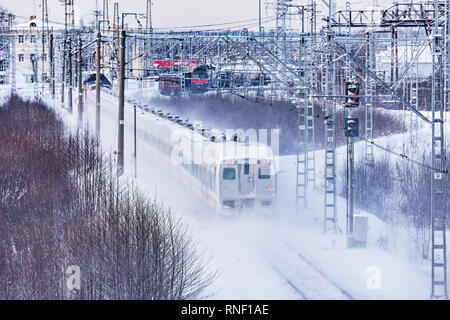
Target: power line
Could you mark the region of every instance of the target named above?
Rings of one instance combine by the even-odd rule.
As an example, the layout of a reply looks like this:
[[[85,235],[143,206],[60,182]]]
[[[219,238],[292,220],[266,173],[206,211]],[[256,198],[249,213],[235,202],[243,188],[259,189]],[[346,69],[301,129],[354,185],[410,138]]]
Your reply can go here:
[[[259,18],[255,18],[257,19],[250,19],[237,21],[220,23],[215,24],[197,25],[188,26],[168,27],[158,27],[155,29],[189,29],[208,27],[223,26],[237,24],[248,22],[255,22],[257,21],[259,25]],[[267,21],[272,21],[276,19],[276,15],[272,15],[265,18],[267,23]],[[272,20],[267,20],[270,19]]]
[[[361,137],[361,141],[362,140],[384,151],[401,158],[407,161],[422,167],[435,171],[448,175],[450,175],[450,173],[446,170],[448,169],[442,170],[438,169],[419,161],[414,159],[409,156],[405,154],[394,151],[387,148],[376,143],[372,140],[373,141],[366,140],[365,138]]]

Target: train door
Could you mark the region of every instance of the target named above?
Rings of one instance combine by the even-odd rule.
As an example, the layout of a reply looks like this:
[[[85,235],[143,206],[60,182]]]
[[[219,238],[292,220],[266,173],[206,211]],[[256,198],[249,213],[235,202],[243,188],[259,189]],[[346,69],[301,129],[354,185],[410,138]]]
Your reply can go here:
[[[254,193],[255,186],[254,177],[254,166],[249,163],[248,159],[246,159],[244,163],[239,165],[240,185],[240,195],[242,196],[246,196],[252,193]]]
[[[238,170],[237,165],[232,164],[226,165],[221,166],[221,170],[220,177],[221,184],[220,188],[222,196],[224,199],[228,198],[232,199],[238,196],[239,191],[238,188]]]
[[[256,191],[258,196],[271,196],[274,190],[274,179],[275,179],[273,171],[273,163],[263,163],[256,168],[257,172],[255,175],[256,185]]]

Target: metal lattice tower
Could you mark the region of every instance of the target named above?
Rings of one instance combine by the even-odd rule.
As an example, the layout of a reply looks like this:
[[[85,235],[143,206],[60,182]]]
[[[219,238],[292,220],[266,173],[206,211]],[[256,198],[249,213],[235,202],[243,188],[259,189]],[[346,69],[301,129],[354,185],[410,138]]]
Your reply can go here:
[[[5,73],[3,80],[5,84],[10,82],[12,77],[11,70],[11,61],[13,58],[11,55],[12,45],[11,40],[12,42],[12,38],[10,32],[12,25],[12,21],[15,17],[11,14],[7,14],[6,17],[2,14],[0,22],[2,25],[0,26],[1,30],[0,39],[0,54],[2,62],[2,67]]]
[[[310,32],[309,34],[310,38],[307,44],[307,62],[308,66],[307,83],[309,84],[307,94],[308,94],[307,105],[307,113],[308,149],[307,162],[308,174],[307,178],[308,182],[308,186],[316,187],[315,160],[315,124],[314,126],[315,112],[314,108],[315,106],[314,93],[317,89],[315,75],[315,60],[316,38],[315,34],[316,30],[315,23],[316,14],[314,1],[308,8],[310,15]]]
[[[370,166],[374,166],[373,144],[368,141],[373,141],[373,97],[375,94],[375,84],[373,79],[366,73],[365,86],[366,101],[365,116],[365,121],[366,125],[365,130],[365,157],[366,165]],[[375,71],[376,58],[375,51],[375,47],[374,36],[370,30],[367,34],[366,55],[366,67],[370,70]]]
[[[445,153],[444,130],[444,78],[443,67],[444,63],[443,58],[443,39],[444,35],[439,26],[439,15],[438,0],[434,0],[435,19],[433,36],[432,53],[432,164],[431,191],[431,256],[432,261],[431,298],[448,298],[447,285],[447,272],[445,210],[444,185],[444,175],[446,158]]]
[[[297,162],[296,170],[297,174],[296,179],[296,199],[297,211],[300,206],[307,207],[307,203],[308,173],[308,100],[306,88],[300,86],[296,94],[297,101],[296,100],[297,107],[297,129],[298,133],[297,140]],[[299,46],[299,69],[298,73],[299,79],[305,79],[309,78],[307,75],[310,69],[307,63],[306,37],[302,37]]]
[[[450,56],[449,58],[450,44],[450,2],[449,0],[445,0],[445,12],[444,31],[445,29],[444,36],[444,52],[445,52],[443,69],[444,75],[447,75],[444,80],[444,91],[445,111],[450,110],[450,101],[449,97],[450,89],[450,76],[448,76],[450,69]]]
[[[336,151],[336,107],[334,98],[335,94],[335,62],[334,33],[330,28],[326,34],[326,46],[324,68],[322,76],[324,93],[326,97],[325,106],[325,162],[324,175],[325,186],[324,209],[324,232],[332,231],[336,232]]]
[[[74,0],[61,0],[59,1],[64,2],[65,12],[65,28],[70,28],[68,29],[73,30],[75,26],[74,6]]]
[[[419,107],[419,64],[416,63],[412,68],[410,72],[409,83],[410,81],[410,102],[418,111]],[[418,142],[418,116],[410,110],[410,144],[412,147],[416,147]],[[414,57],[417,53],[416,45],[412,47],[412,57]]]
[[[282,48],[282,53],[284,58],[288,57],[287,56],[287,37],[286,22],[288,14],[288,4],[293,0],[277,0],[276,7],[276,44]]]

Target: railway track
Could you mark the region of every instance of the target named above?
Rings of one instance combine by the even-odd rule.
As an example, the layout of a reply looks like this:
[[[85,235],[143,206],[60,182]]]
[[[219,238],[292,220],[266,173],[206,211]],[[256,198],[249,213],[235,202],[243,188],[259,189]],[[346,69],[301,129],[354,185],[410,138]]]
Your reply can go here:
[[[300,300],[308,300],[307,295],[299,288],[288,278],[284,275],[284,273],[279,270],[275,265],[271,265],[275,272],[282,278],[283,278],[291,289],[296,292],[296,293],[300,298]]]
[[[330,279],[320,270],[301,254],[288,247],[286,249],[286,256],[283,256],[283,263],[271,264],[272,269],[276,272],[297,295],[299,299],[306,300],[352,300],[351,295]],[[129,99],[125,103],[139,105],[139,102]],[[105,90],[103,91],[111,97],[116,97],[111,91]]]
[[[353,298],[348,292],[333,281],[307,259],[299,253],[291,253],[287,260],[282,263],[273,264],[271,265],[273,269],[287,284],[298,295],[301,300],[353,300]]]

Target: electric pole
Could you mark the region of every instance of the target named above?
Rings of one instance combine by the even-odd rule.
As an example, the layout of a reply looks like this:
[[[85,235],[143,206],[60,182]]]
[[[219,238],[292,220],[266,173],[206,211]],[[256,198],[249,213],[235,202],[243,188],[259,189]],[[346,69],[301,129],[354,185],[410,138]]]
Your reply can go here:
[[[100,58],[101,50],[101,34],[99,31],[97,34],[96,61],[96,137],[99,138],[100,136],[100,93],[101,95],[100,87],[101,85],[100,80],[101,56]]]
[[[137,129],[136,124],[137,126],[136,115],[136,105],[134,105],[134,172],[135,180],[137,177],[137,138],[136,140],[137,134]]]
[[[42,63],[41,79],[42,85],[42,94],[44,94],[44,85],[45,61],[45,23],[46,13],[45,15],[46,10],[47,2],[46,0],[42,0],[42,26],[41,30],[42,32],[41,36],[42,50],[42,55],[41,59]]]
[[[354,181],[353,177],[354,169],[354,158],[353,141],[353,137],[349,136],[347,139],[347,220],[348,224],[347,229],[347,235],[351,236],[353,233],[354,209]]]
[[[124,170],[124,96],[125,74],[125,45],[126,35],[125,30],[122,29],[120,32],[120,55],[119,78],[119,113],[118,144],[118,175],[122,175]]]
[[[71,43],[71,38],[69,38],[67,42],[68,48],[67,60],[68,62],[68,98],[69,102],[68,109],[70,113],[72,113],[73,107],[72,91],[73,87],[72,74],[72,62]]]
[[[261,34],[261,27],[262,29],[261,22],[261,0],[259,0],[259,31]]]
[[[54,41],[54,37],[53,33],[51,33],[49,39],[49,46],[50,64],[51,90],[52,98],[54,98],[55,94],[55,81],[54,76],[55,78],[54,61],[54,50],[53,46]]]
[[[79,37],[78,46],[78,74],[77,78],[78,82],[78,120],[79,124],[81,124],[83,117],[83,99],[82,78],[82,43],[81,36]]]
[[[151,0],[147,0],[146,15],[146,30],[151,32],[152,30],[152,12],[151,5],[152,7],[152,2]]]
[[[353,138],[359,136],[359,122],[358,118],[352,116],[353,112],[352,109],[360,106],[359,97],[359,91],[360,85],[356,80],[350,79],[346,79],[345,94],[345,100],[344,107],[349,110],[349,116],[345,120],[345,135],[347,138],[347,212],[347,226],[348,246],[352,248],[355,244],[353,235],[354,219],[354,143]]]
[[[62,72],[61,91],[61,107],[64,108],[65,106],[65,83],[66,79],[65,74],[65,68],[66,50],[66,37],[64,37],[63,43],[63,47],[62,66]]]

